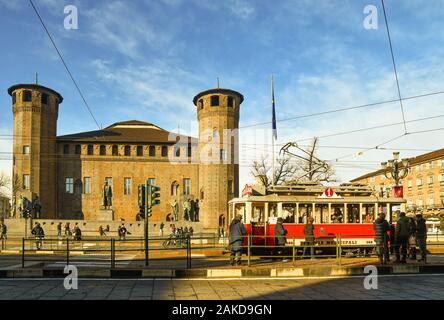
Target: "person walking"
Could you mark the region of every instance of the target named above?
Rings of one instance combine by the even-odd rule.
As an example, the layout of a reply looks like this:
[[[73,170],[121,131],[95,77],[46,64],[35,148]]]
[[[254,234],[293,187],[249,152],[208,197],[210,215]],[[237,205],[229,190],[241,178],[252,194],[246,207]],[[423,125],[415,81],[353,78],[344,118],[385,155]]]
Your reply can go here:
[[[190,226],[189,231],[190,237],[192,237],[194,232],[193,228],[194,227]]]
[[[106,236],[105,230],[104,229],[102,225],[100,225],[98,231],[100,236],[103,237],[101,236]]]
[[[82,233],[80,227],[79,228],[78,223],[76,223],[74,228],[73,237],[74,240],[79,241],[81,240]]]
[[[233,267],[234,264],[241,265],[241,260],[243,245],[244,238],[247,234],[246,230],[242,222],[242,215],[237,213],[235,217],[232,221],[230,225],[230,263]]]
[[[59,222],[58,226],[57,224],[57,236],[59,239],[62,238],[62,222]]]
[[[190,204],[189,199],[186,199],[183,204],[183,217],[185,221],[188,221],[189,219]]]
[[[421,255],[421,259],[418,259],[418,262],[422,261],[422,262],[426,263],[427,253],[427,232],[426,221],[423,217],[422,214],[417,214],[416,217],[416,237],[420,252]]]
[[[284,227],[283,224],[283,218],[279,217],[275,226],[274,232],[275,248],[275,256],[283,256],[284,250],[285,252],[286,236],[288,232]],[[282,258],[282,262],[287,262],[288,260],[283,257]]]
[[[119,227],[118,232],[120,241],[121,240],[125,240],[126,238],[126,236],[128,232],[123,222],[122,225]]]
[[[195,202],[192,198],[190,201],[190,211],[189,215],[190,221],[194,222],[195,220]]]
[[[32,204],[32,208],[34,213],[34,217],[37,219],[40,219],[41,213],[41,209],[42,207],[41,202],[38,196],[37,195]]]
[[[4,250],[6,249],[6,244],[5,242],[7,238],[7,227],[3,219],[0,222],[1,222],[0,227],[0,239],[2,242],[2,244],[1,249]]]
[[[65,225],[65,235],[66,237],[70,237],[72,234],[70,227],[70,223],[68,221]]]
[[[384,264],[390,261],[389,256],[388,241],[388,237],[387,233],[390,229],[390,225],[385,219],[385,213],[380,213],[378,217],[375,221],[373,226],[375,233],[375,238],[374,238],[376,245],[376,250],[381,264]]]
[[[396,258],[395,263],[401,263],[406,264],[407,249],[409,237],[410,225],[410,221],[406,216],[406,212],[401,212],[398,220],[396,226],[396,236],[395,240],[396,246],[395,251],[396,249]]]
[[[31,232],[31,234],[35,236],[35,241],[37,249],[37,250],[41,250],[42,248],[44,235],[44,231],[40,224],[41,223],[36,222],[34,227]]]
[[[165,224],[162,222],[161,221],[159,228],[159,233],[160,237],[163,237],[164,232],[163,232]]]
[[[314,226],[314,221],[313,217],[308,217],[307,222],[305,225],[304,229],[305,243],[303,250],[302,258],[306,256],[305,255],[307,248],[310,248],[310,253],[311,259],[314,259],[314,246],[315,242],[314,231],[315,227]]]
[[[408,257],[413,260],[416,260],[416,231],[417,227],[416,226],[416,222],[414,218],[412,217],[410,218],[409,233],[409,240],[408,253]]]

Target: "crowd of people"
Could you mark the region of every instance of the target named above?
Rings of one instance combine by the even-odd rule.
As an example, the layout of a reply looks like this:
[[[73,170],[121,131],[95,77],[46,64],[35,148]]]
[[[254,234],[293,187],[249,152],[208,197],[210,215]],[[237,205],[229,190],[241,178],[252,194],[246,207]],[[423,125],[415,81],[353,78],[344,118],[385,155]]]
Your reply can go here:
[[[181,247],[185,243],[185,239],[189,237],[193,237],[194,231],[193,227],[189,227],[189,228],[186,226],[182,228],[183,227],[176,227],[175,224],[170,224],[169,229],[169,234],[168,239],[164,241],[163,245],[166,247],[171,246],[177,246]]]

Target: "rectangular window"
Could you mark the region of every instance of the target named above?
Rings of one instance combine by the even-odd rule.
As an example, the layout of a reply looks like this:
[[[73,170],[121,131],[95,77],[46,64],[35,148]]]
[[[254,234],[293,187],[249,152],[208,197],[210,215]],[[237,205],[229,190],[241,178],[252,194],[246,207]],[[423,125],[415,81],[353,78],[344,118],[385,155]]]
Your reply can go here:
[[[124,178],[124,195],[131,195],[132,178],[131,180],[131,178]]]
[[[76,155],[80,155],[81,153],[81,145],[75,145],[75,153]]]
[[[220,149],[220,160],[225,162],[227,158],[227,155],[226,150],[222,149]]]
[[[65,192],[69,194],[73,194],[74,192],[74,179],[69,177],[65,179]]]
[[[444,182],[444,173],[441,173],[439,176],[439,181],[440,183]]]
[[[143,156],[143,146],[137,146],[137,156]]]
[[[41,103],[44,104],[48,104],[48,96],[49,98],[48,94],[44,93],[42,93],[41,98]]]
[[[216,96],[211,96],[211,106],[219,106],[219,96],[215,95]]]
[[[127,146],[124,147],[124,152],[125,156],[131,156],[131,147],[127,145]]]
[[[87,150],[87,154],[89,155],[93,155],[93,145],[88,145]]]
[[[168,147],[166,146],[162,146],[162,152],[161,150],[162,154],[162,157],[167,157],[168,155]]]
[[[408,188],[411,188],[412,186],[412,180],[408,180]]]
[[[422,179],[420,178],[419,177],[416,181],[417,186],[422,186]]]
[[[32,100],[32,92],[28,90],[24,90],[23,92],[22,101],[25,102],[31,102]]]
[[[433,176],[428,176],[428,182],[429,186],[431,184],[433,184]]]
[[[190,186],[191,188],[190,179],[188,178],[184,178],[183,181],[183,191],[184,195],[189,195],[190,193]]]
[[[68,144],[65,144],[63,147],[63,154],[69,154],[70,150],[68,149],[70,149]]]
[[[150,157],[154,157],[156,153],[155,146],[149,146],[149,155]]]
[[[234,107],[234,100],[232,96],[228,96],[227,106],[231,108]]]
[[[114,156],[118,156],[118,147],[117,145],[113,145],[112,148],[112,155]]]
[[[30,189],[30,175],[26,174],[24,174],[23,177],[23,189],[28,190]]]
[[[28,146],[23,146],[23,154],[26,155],[30,154],[30,147]]]
[[[84,177],[83,188],[83,193],[86,194],[91,194],[91,177]]]

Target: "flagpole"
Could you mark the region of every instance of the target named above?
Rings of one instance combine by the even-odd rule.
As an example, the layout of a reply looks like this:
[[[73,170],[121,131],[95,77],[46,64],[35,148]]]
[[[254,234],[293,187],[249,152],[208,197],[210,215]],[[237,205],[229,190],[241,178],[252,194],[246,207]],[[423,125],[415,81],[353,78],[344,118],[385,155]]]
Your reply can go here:
[[[273,189],[275,185],[275,135],[274,130],[275,130],[272,126],[272,185]],[[273,117],[274,115],[274,109],[275,105],[274,98],[274,79],[272,74],[271,78],[271,82],[272,100],[272,107]],[[272,120],[275,121],[275,119]]]

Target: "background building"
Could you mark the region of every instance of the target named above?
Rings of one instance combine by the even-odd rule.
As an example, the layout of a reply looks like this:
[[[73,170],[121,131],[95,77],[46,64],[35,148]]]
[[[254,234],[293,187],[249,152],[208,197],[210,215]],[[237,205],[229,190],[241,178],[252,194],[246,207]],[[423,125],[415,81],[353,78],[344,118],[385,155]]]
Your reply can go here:
[[[406,178],[401,181],[402,186],[403,184],[404,197],[407,201],[407,212],[414,213],[420,212],[428,216],[444,215],[444,149],[440,149],[435,151],[418,156],[410,159],[410,168],[409,173]],[[394,184],[394,180],[385,178],[383,169],[362,176],[352,180],[352,182],[357,182],[373,186],[381,195],[386,196],[391,193],[391,188]]]
[[[6,197],[0,196],[0,219],[5,218],[9,218],[10,216],[11,208],[10,203],[10,199]]]
[[[113,219],[135,220],[138,210],[138,186],[148,179],[161,188],[161,205],[154,207],[152,220],[165,220],[173,216],[171,204],[175,199],[178,203],[180,220],[183,213],[183,204],[186,199],[199,200],[199,218],[205,228],[218,228],[220,221],[227,221],[228,201],[238,195],[239,186],[238,147],[237,143],[240,106],[244,97],[236,91],[217,88],[199,93],[193,101],[196,106],[199,125],[199,139],[169,132],[153,124],[135,120],[116,123],[104,129],[56,137],[59,104],[63,101],[62,96],[54,90],[35,84],[19,84],[9,88],[8,93],[12,96],[14,117],[13,174],[18,184],[15,196],[19,207],[20,196],[26,196],[29,200],[39,197],[42,204],[42,218],[59,219],[79,219],[96,220],[101,218],[102,200],[102,189],[105,181],[112,186],[113,195],[112,200]]]

